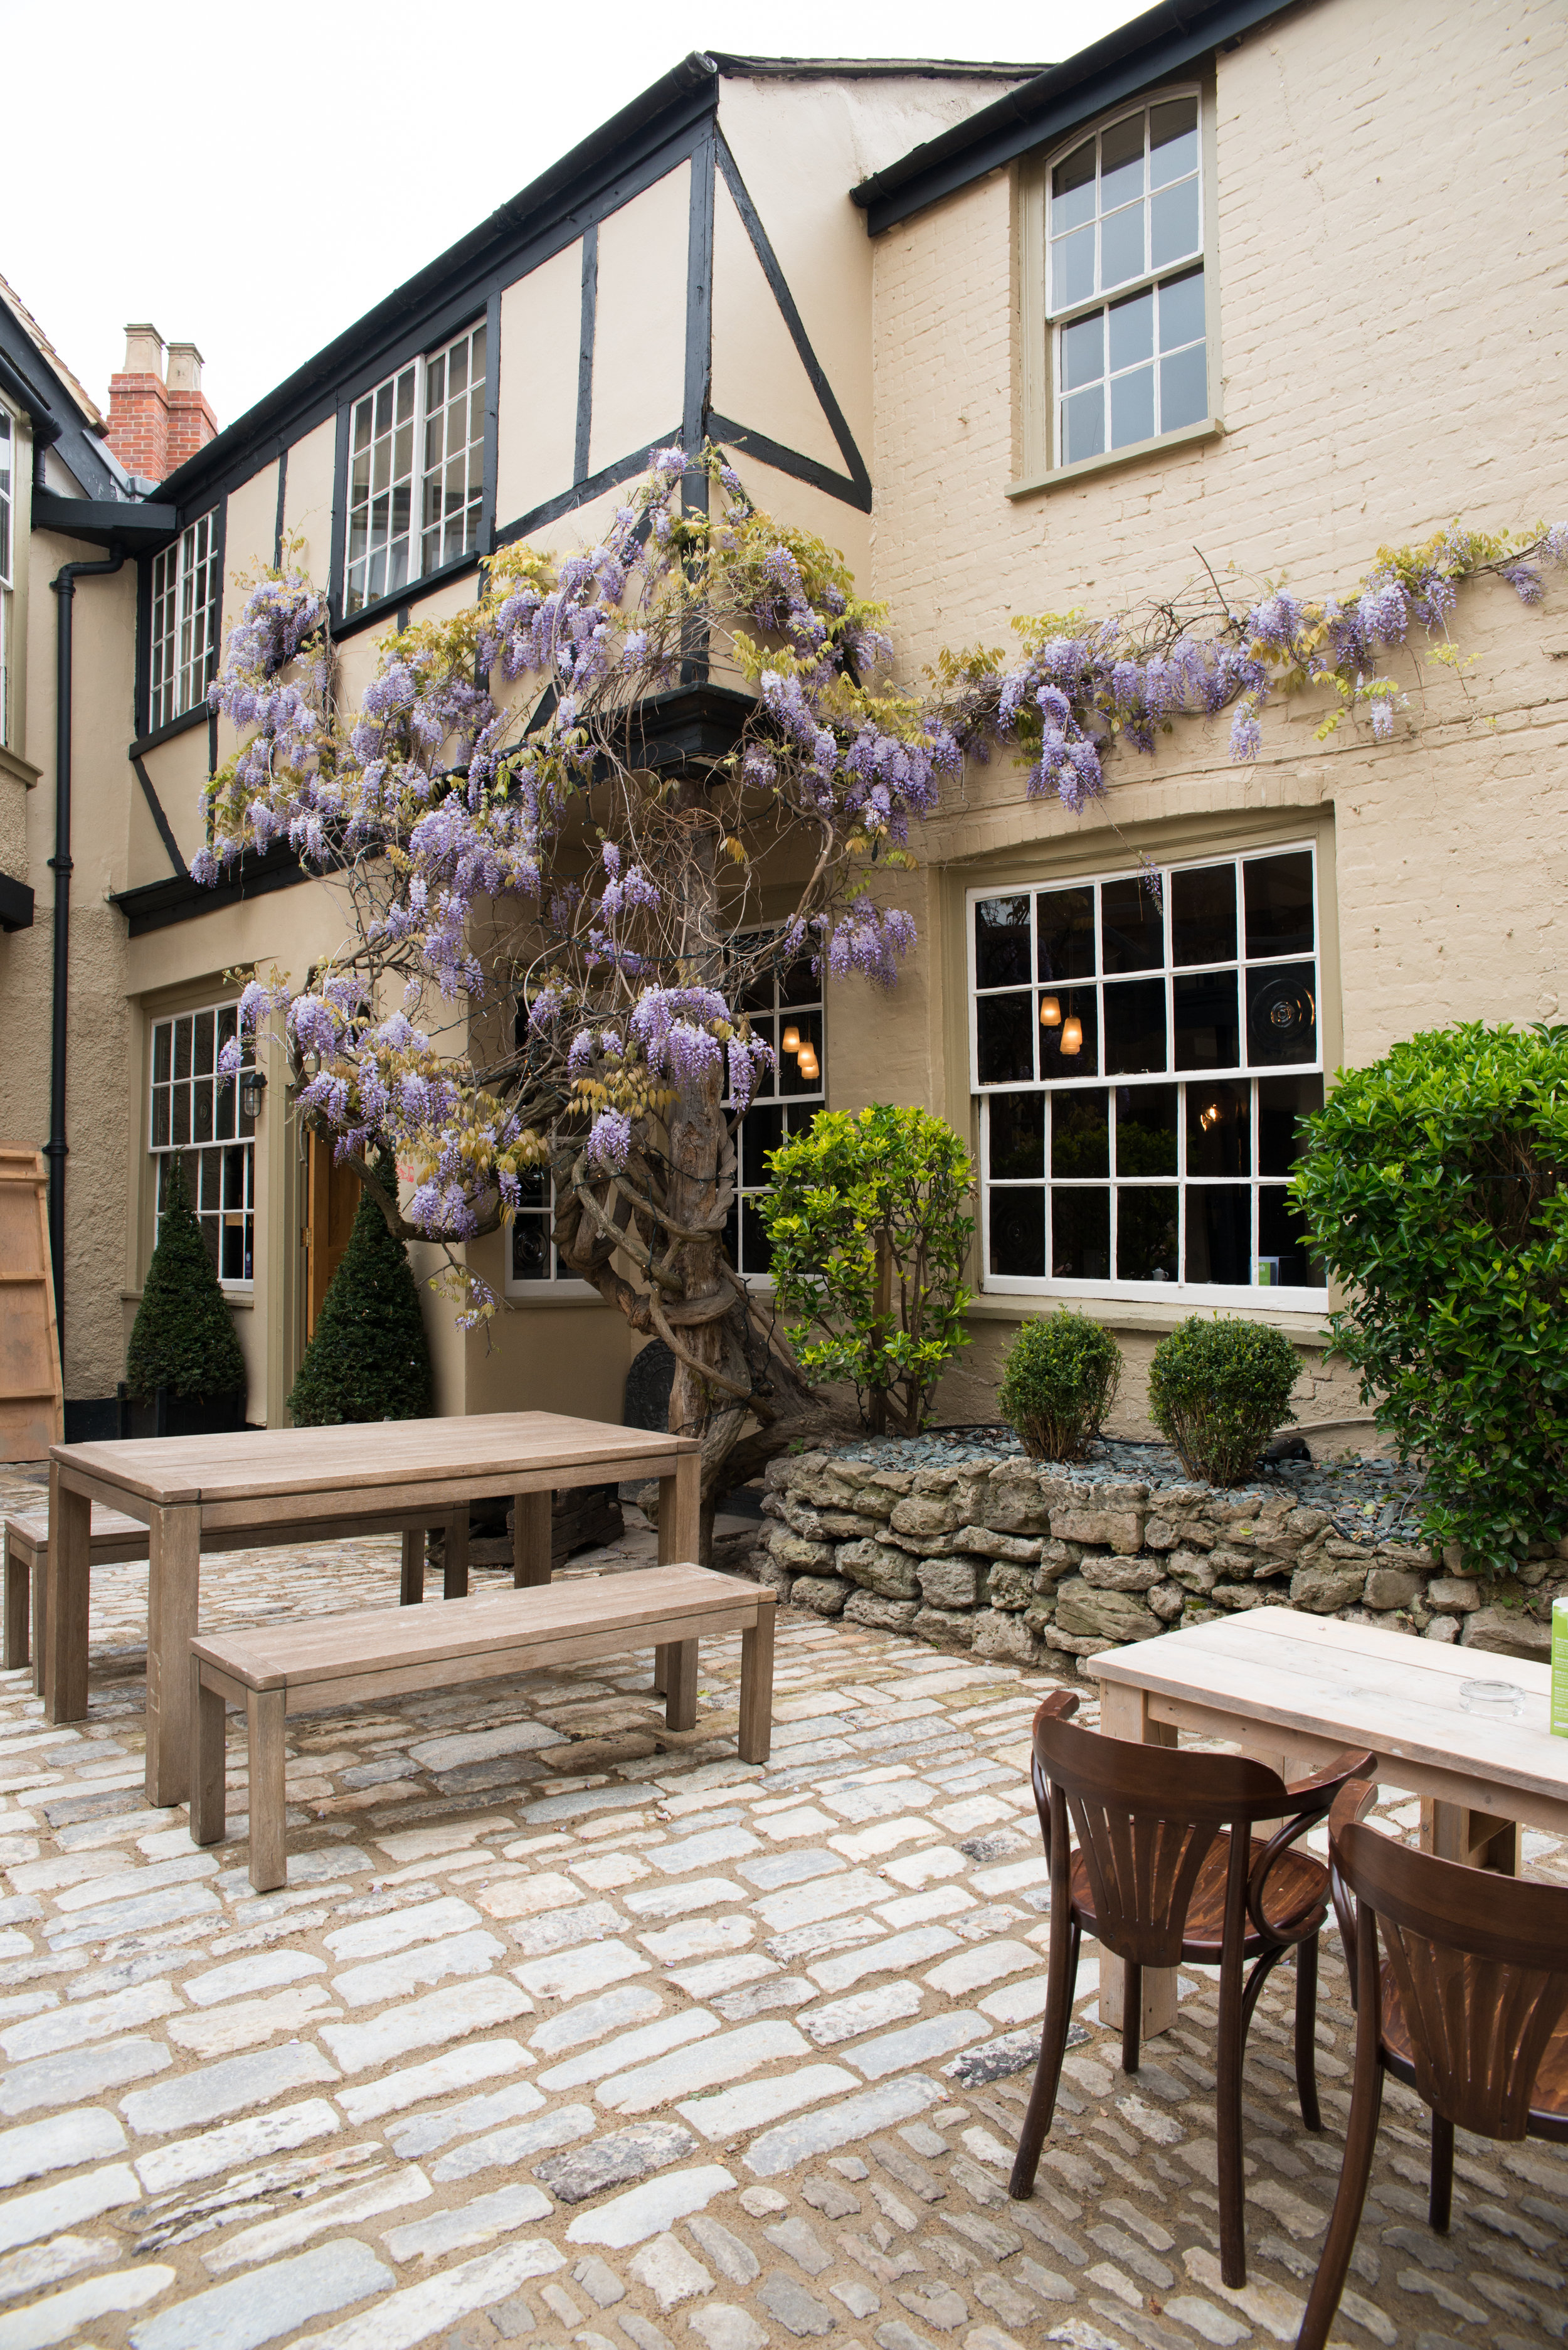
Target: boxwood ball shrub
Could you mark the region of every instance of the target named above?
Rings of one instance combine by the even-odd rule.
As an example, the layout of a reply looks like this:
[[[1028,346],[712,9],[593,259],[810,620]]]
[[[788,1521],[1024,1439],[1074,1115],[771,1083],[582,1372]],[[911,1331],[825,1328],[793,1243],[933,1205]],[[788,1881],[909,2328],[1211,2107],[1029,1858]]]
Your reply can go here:
[[[177,1155],[170,1162],[157,1241],[149,1266],[128,1349],[126,1379],[131,1395],[149,1399],[161,1388],[185,1399],[212,1399],[244,1392],[248,1382],[244,1361],[213,1264],[188,1196],[182,1161]]]
[[[1459,1544],[1466,1570],[1507,1574],[1526,1555],[1532,1539],[1568,1534],[1568,1027],[1470,1024],[1412,1036],[1369,1067],[1342,1074],[1324,1108],[1307,1122],[1308,1147],[1293,1187],[1318,1250],[1349,1297],[1334,1325],[1338,1347],[1361,1375],[1361,1394],[1401,1451],[1424,1460],[1423,1529],[1434,1545]]]
[[[347,1248],[327,1288],[287,1405],[296,1426],[420,1418],[433,1412],[432,1371],[418,1292],[404,1244],[389,1230],[380,1207],[369,1189],[363,1190]],[[382,1183],[396,1196],[396,1167],[384,1157],[378,1167]]]
[[[1193,1315],[1168,1335],[1154,1350],[1148,1378],[1149,1409],[1156,1426],[1173,1446],[1189,1474],[1222,1486],[1239,1482],[1253,1474],[1261,1451],[1277,1429],[1295,1418],[1288,1402],[1301,1367],[1296,1353],[1282,1333],[1265,1325],[1232,1318]]]
[[[1064,1309],[1023,1325],[1010,1349],[998,1393],[998,1409],[1033,1459],[1068,1461],[1083,1458],[1116,1398],[1122,1368],[1122,1353],[1108,1331],[1087,1315]]]

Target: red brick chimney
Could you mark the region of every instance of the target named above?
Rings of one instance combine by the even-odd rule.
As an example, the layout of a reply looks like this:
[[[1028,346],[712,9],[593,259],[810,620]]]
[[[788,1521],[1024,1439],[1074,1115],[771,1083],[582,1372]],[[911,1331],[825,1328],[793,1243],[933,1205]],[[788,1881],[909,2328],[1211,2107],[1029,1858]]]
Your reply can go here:
[[[202,356],[193,343],[176,343],[168,346],[167,390],[168,397],[168,471],[172,472],[217,435],[216,419],[202,390]]]
[[[109,442],[129,473],[159,483],[216,435],[216,421],[201,388],[202,355],[192,342],[170,344],[165,380],[163,341],[155,327],[148,322],[128,325],[125,369],[110,378]]]
[[[154,326],[145,323],[128,325],[124,371],[110,377],[109,444],[130,474],[158,482],[169,473],[169,399],[164,381],[162,338]]]

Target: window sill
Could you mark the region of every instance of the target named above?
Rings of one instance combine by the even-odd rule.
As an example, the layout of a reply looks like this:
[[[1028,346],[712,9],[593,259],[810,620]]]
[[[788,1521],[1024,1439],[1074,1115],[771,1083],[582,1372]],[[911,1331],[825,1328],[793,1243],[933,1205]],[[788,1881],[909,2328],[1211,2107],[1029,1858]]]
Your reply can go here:
[[[207,728],[213,714],[204,698],[202,702],[168,722],[132,741],[126,754],[131,758],[143,756],[151,751],[198,727]]]
[[[0,743],[0,774],[8,775],[30,790],[41,780],[42,770]]]
[[[452,582],[478,571],[482,558],[477,549],[405,582],[401,587],[348,615],[339,608],[333,613],[332,632],[335,639],[340,639],[372,628],[396,622],[399,610],[411,607]]]
[[[232,1311],[254,1311],[254,1286],[242,1289],[220,1284],[220,1291],[225,1304]],[[119,1294],[120,1303],[140,1304],[143,1294],[140,1290],[122,1288]]]
[[[1262,1293],[1250,1293],[1244,1304],[1239,1296],[1222,1307],[1211,1299],[1199,1304],[1174,1300],[1170,1305],[1105,1296],[1029,1294],[1009,1295],[988,1292],[975,1297],[967,1311],[970,1321],[1019,1323],[1065,1306],[1083,1312],[1110,1329],[1166,1334],[1206,1309],[1266,1324],[1302,1344],[1331,1346],[1326,1306],[1315,1310],[1296,1305],[1271,1307],[1261,1303]]]
[[[1024,480],[1007,484],[1004,494],[1013,499],[1063,488],[1088,477],[1134,463],[1171,450],[1222,439],[1226,430],[1222,419],[1214,414],[1196,423]]]
[[[531,1283],[507,1286],[504,1294],[507,1307],[544,1308],[603,1306],[607,1302],[590,1284],[570,1283]]]

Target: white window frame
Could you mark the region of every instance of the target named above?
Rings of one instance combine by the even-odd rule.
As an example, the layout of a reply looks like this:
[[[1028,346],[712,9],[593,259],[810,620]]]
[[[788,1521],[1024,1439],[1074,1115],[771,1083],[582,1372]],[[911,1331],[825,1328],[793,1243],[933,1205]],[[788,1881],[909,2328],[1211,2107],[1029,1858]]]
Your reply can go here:
[[[1321,1077],[1325,1072],[1321,858],[1317,843],[1307,837],[1160,863],[1163,962],[1158,971],[1105,973],[1100,891],[1105,884],[1139,880],[1139,868],[1122,866],[1087,874],[1058,874],[972,887],[965,893],[970,1077],[980,1126],[981,1211],[977,1236],[982,1293],[996,1295],[1144,1303],[1175,1307],[1264,1305],[1288,1311],[1324,1312],[1328,1303],[1326,1287],[1259,1281],[1258,1214],[1260,1191],[1289,1180],[1258,1174],[1258,1082],[1271,1077]],[[1056,1276],[1050,1272],[1052,1226],[1046,1221],[1044,1274],[999,1274],[991,1271],[991,1202],[993,1189],[1043,1187],[1048,1220],[1053,1187],[1072,1181],[1052,1174],[1048,1131],[1040,1177],[992,1178],[991,1097],[1023,1094],[1063,1095],[1162,1086],[1177,1087],[1177,1172],[1171,1181],[1179,1208],[1177,1279],[1161,1281]],[[1079,992],[1095,996],[1097,1065],[1104,1062],[1104,988],[1121,980],[1163,980],[1168,1063],[1164,1073],[1085,1076],[980,1081],[978,959],[975,908],[982,902],[1012,897],[1029,899],[1030,979],[983,991],[991,995],[1029,992],[1033,1060],[1040,1071],[1039,1012],[1043,996]],[[1242,868],[1250,863],[1304,852],[1313,859],[1313,951],[1248,958]],[[1249,971],[1289,968],[1310,961],[1314,966],[1317,1054],[1310,1060],[1282,1064],[1250,1060],[1248,1053],[1246,979]],[[1235,962],[1175,966],[1172,958],[1169,876],[1228,864],[1236,867],[1238,933]],[[1243,1284],[1186,1281],[1187,1203],[1193,1189],[1243,1185],[1251,1189],[1251,1281]],[[1188,1070],[1175,1068],[1174,980],[1234,969],[1238,973],[1241,1062],[1230,1066]],[[1249,1086],[1251,1140],[1250,1174],[1205,1177],[1188,1173],[1186,1090],[1217,1084]],[[1069,888],[1095,889],[1096,975],[1080,980],[1043,980],[1039,971],[1037,897]],[[1081,1179],[1085,1189],[1107,1188],[1111,1196],[1106,1268],[1116,1263],[1117,1178],[1114,1118],[1110,1120],[1106,1174]]]
[[[215,672],[220,632],[222,569],[217,507],[194,520],[152,559],[149,727],[153,732],[202,704]]]
[[[204,1233],[212,1231],[219,1284],[225,1290],[248,1295],[254,1287],[255,1196],[255,1139],[254,1121],[245,1118],[240,1099],[241,1077],[254,1065],[251,1044],[246,1039],[241,1072],[229,1078],[218,1075],[217,1059],[223,1044],[237,1032],[237,1004],[234,999],[155,1016],[151,1022],[146,1141],[153,1164],[153,1237],[156,1243],[166,1163],[182,1158],[192,1204]],[[241,1272],[224,1271],[225,1241],[237,1232]],[[190,1062],[180,1076],[180,1030],[188,1033]],[[160,1079],[160,1042],[167,1037],[167,1076]]]
[[[483,526],[487,394],[494,356],[489,349],[486,316],[483,315],[432,351],[410,359],[349,406],[343,608],[346,619],[397,597],[411,585],[476,552]],[[453,356],[464,353],[465,386],[457,395],[449,390]],[[454,442],[454,411],[466,411],[467,438]],[[473,378],[474,346],[483,351],[483,372]],[[379,518],[376,506],[383,499],[387,509]]]
[[[1174,431],[1199,427],[1212,411],[1210,307],[1214,294],[1205,255],[1209,208],[1205,168],[1205,94],[1196,83],[1166,88],[1120,109],[1062,143],[1046,156],[1044,176],[1045,314],[1051,328],[1051,445],[1055,468],[1119,455]],[[1053,234],[1053,178],[1057,168],[1092,140],[1099,167],[1106,140],[1137,118],[1144,123],[1145,175],[1138,204],[1144,226],[1143,267],[1107,285],[1103,269],[1104,223],[1119,213],[1100,211],[1098,167],[1091,233],[1095,259],[1095,289],[1073,298],[1058,297],[1055,277],[1058,242]],[[1171,350],[1200,348],[1204,355],[1205,393],[1197,414],[1181,416],[1174,426],[1163,421],[1160,383],[1163,371],[1158,323],[1152,337],[1152,431],[1112,442],[1115,400],[1111,354],[1103,349],[1111,310],[1196,275],[1203,278],[1204,318],[1202,336]],[[1185,102],[1194,105],[1196,155],[1193,172],[1168,184],[1174,187],[1191,180],[1198,204],[1195,239],[1177,255],[1150,266],[1152,206],[1157,193],[1148,182],[1149,120],[1155,108]],[[1102,336],[1103,373],[1084,382],[1103,385],[1101,448],[1069,455],[1065,442],[1064,411],[1070,393],[1064,365],[1064,336],[1098,315],[1107,321]],[[1141,370],[1142,361],[1134,359],[1119,371],[1124,380]],[[1156,292],[1155,312],[1162,307]]]

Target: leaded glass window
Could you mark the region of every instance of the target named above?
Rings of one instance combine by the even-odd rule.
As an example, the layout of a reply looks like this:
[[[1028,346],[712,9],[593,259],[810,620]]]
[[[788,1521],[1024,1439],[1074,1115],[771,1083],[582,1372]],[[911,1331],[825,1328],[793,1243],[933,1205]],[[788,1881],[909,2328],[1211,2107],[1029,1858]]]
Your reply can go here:
[[[223,1049],[237,1034],[237,1006],[231,1003],[158,1020],[153,1024],[149,1141],[156,1170],[156,1219],[161,1220],[173,1161],[182,1161],[186,1189],[219,1281],[225,1286],[248,1287],[254,1279],[254,1125],[242,1107],[239,1076],[221,1074],[218,1065]],[[247,1043],[244,1066],[252,1062]]]
[[[478,545],[483,503],[487,355],[485,324],[482,321],[425,358],[409,363],[356,402],[351,412],[345,610],[349,615],[400,591],[410,582],[473,552]]]
[[[216,508],[189,525],[177,539],[154,557],[152,569],[149,724],[154,730],[203,703],[215,672],[219,642],[221,574]]]

